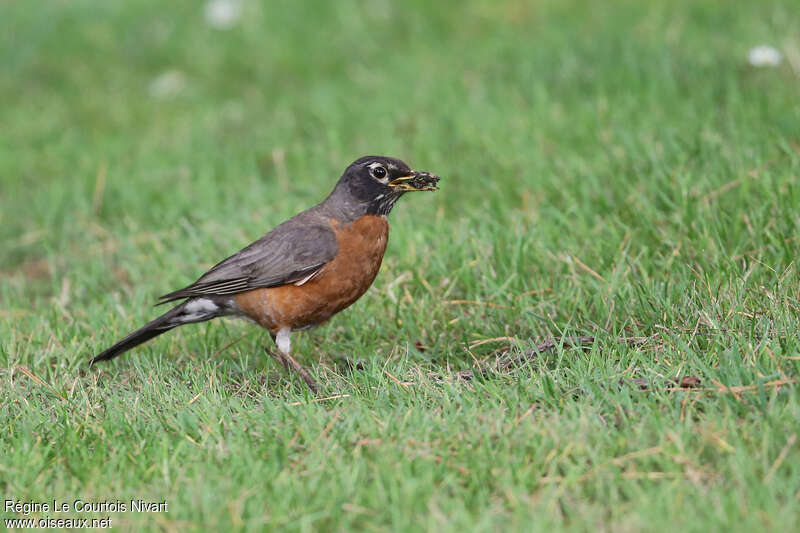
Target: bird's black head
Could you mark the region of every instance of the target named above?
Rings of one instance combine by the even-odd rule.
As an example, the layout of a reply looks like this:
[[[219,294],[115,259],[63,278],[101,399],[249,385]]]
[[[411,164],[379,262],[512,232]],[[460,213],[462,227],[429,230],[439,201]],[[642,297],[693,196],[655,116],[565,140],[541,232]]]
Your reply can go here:
[[[390,212],[398,198],[408,191],[430,191],[437,190],[438,176],[425,172],[411,170],[406,163],[398,159],[382,156],[365,156],[357,160],[347,167],[329,199],[354,204],[348,207],[356,208],[364,214],[386,215]]]

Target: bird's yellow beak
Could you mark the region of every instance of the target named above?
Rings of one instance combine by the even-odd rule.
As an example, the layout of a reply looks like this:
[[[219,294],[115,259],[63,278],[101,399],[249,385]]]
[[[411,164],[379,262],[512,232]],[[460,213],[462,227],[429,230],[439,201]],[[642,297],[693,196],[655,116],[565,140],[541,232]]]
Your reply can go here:
[[[389,182],[388,186],[395,190],[404,191],[434,191],[440,189],[436,184],[440,179],[437,175],[426,172],[413,171],[410,175],[397,178]]]

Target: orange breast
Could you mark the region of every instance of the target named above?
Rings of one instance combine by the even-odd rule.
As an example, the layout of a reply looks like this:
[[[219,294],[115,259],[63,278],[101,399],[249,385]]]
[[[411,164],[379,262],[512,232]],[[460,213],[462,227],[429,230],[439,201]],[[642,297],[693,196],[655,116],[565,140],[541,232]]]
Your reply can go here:
[[[337,256],[323,267],[317,275],[302,285],[287,285],[273,288],[259,289],[237,294],[234,298],[241,311],[250,318],[273,333],[284,327],[296,329],[317,325],[355,302],[370,286],[378,273],[388,240],[388,222],[384,216],[366,215],[349,224],[341,224],[335,221],[331,224],[336,236],[338,247]]]

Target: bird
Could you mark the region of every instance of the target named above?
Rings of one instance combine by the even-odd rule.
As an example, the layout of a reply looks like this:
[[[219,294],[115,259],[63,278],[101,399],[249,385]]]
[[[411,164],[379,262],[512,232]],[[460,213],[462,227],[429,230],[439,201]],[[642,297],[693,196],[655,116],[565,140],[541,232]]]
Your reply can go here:
[[[291,354],[291,333],[320,325],[358,300],[372,284],[378,274],[388,242],[389,226],[387,217],[400,197],[410,191],[438,191],[439,177],[433,173],[412,170],[403,160],[385,156],[363,156],[347,167],[329,195],[320,203],[288,219],[248,246],[218,263],[188,286],[161,296],[157,305],[179,302],[166,312],[92,358],[90,365],[110,360],[147,341],[180,326],[208,321],[220,317],[245,318],[267,330],[277,346],[277,354],[265,349],[289,371],[296,371],[315,395],[320,388],[308,372]]]

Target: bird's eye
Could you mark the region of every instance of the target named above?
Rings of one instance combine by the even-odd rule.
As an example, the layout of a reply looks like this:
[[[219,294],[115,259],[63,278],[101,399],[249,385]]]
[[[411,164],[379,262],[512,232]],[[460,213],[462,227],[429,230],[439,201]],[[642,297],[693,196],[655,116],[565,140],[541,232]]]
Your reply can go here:
[[[387,172],[385,168],[381,166],[377,166],[371,170],[372,176],[377,179],[382,179],[386,177]]]

